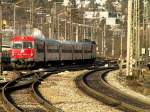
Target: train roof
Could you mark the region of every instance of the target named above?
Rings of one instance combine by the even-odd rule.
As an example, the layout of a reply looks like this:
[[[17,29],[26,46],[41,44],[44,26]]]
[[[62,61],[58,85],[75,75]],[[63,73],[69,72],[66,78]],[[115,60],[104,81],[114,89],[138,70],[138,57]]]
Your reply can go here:
[[[12,37],[11,40],[12,41],[33,41],[35,39],[31,36],[14,36],[16,37]]]
[[[89,40],[91,39],[83,39],[85,40],[81,40],[80,42],[85,43],[89,43],[96,44],[96,42],[94,41]]]
[[[59,44],[61,43],[57,40],[53,39],[45,39],[46,44],[47,43],[55,44]]]
[[[12,38],[11,37],[11,41],[33,41],[37,39],[40,40],[45,40],[45,42],[53,44],[70,44],[74,45],[79,44],[92,44],[90,43],[95,44],[97,44],[95,42],[87,39],[77,42],[75,41],[67,41],[69,40],[65,41],[58,40],[52,39],[48,39],[44,38],[46,39],[42,38],[38,38],[33,36],[16,36]]]
[[[68,41],[59,41],[63,44],[75,44],[75,42],[74,41],[70,41],[66,40]]]
[[[11,41],[29,41],[40,40],[44,40],[44,38],[39,38],[41,37],[38,38],[34,36],[28,35],[30,36],[15,36],[11,38]]]
[[[75,42],[77,41],[67,41],[69,40],[65,41],[57,40],[53,40],[54,42],[58,42],[62,44],[70,44],[74,45],[81,44],[79,45],[86,44],[92,44],[90,43],[95,44],[95,42],[93,41],[86,41],[88,40],[81,41]]]

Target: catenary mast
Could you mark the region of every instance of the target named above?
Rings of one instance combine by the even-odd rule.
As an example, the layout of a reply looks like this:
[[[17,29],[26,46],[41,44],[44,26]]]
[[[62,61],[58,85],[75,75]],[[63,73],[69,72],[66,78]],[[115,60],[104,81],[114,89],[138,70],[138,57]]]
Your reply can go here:
[[[140,27],[140,17],[139,19],[140,12],[139,14],[140,10],[140,0],[128,0],[128,22],[127,39],[127,74],[128,76],[132,76],[135,74],[133,74],[135,70],[138,70],[140,66],[139,66],[140,50],[140,29],[139,31]]]

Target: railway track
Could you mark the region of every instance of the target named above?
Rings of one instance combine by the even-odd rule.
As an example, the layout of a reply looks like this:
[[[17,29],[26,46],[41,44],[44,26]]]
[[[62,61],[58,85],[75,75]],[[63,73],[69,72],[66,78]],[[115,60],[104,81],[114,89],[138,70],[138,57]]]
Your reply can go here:
[[[56,108],[49,102],[44,99],[38,90],[38,87],[42,80],[48,76],[52,74],[53,74],[64,71],[67,69],[70,70],[82,69],[84,67],[82,66],[78,66],[74,65],[76,66],[66,67],[68,66],[64,67],[56,68],[54,67],[50,69],[39,70],[27,71],[15,71],[18,77],[15,79],[2,85],[3,88],[1,88],[2,94],[3,95],[1,95],[4,102],[4,104],[8,111],[13,112],[62,112],[60,109]],[[89,65],[85,66],[88,67]]]
[[[7,112],[5,108],[4,107],[2,100],[2,94],[0,92],[0,112]]]
[[[2,89],[7,82],[2,82],[4,83],[0,83],[0,112],[7,112],[6,109],[3,104],[2,91]]]
[[[39,94],[37,91],[36,87],[36,83],[40,81],[38,80],[42,80],[42,76],[44,79],[44,76],[49,75],[50,75],[50,73],[58,72],[59,71],[55,69],[51,69],[46,73],[45,74],[46,70],[40,71],[27,72],[21,75],[19,74],[22,74],[18,72],[18,75],[19,77],[10,82],[7,83],[2,89],[2,97],[4,101],[5,106],[6,106],[8,111],[13,112],[51,112],[51,111],[55,112],[55,111],[59,109],[57,109],[50,104],[50,103],[45,101]],[[40,99],[42,100],[39,100]],[[44,103],[45,102],[47,103]]]
[[[2,82],[4,83],[0,83],[0,91],[2,91],[2,87],[3,88],[6,83],[7,85],[7,82]]]
[[[116,108],[123,110],[127,112],[149,112],[150,110],[150,104],[149,104],[145,102],[139,101],[139,100],[125,94],[108,84],[105,80],[105,76],[108,72],[112,70],[113,69],[107,68],[109,69],[100,68],[102,69],[97,69],[92,71],[88,73],[78,77],[76,80],[76,82],[77,86],[87,94],[97,99],[98,100],[102,101],[107,104],[115,107]]]
[[[35,111],[44,112],[49,112],[47,111],[54,112],[60,112],[61,110],[57,108],[56,108],[49,102],[44,99],[38,90],[38,86],[44,78],[45,78],[51,74],[52,74],[64,71],[67,69],[68,70],[73,70],[84,69],[89,67],[89,69],[93,68],[95,67],[91,67],[91,63],[90,65],[82,66],[84,65],[79,66],[77,65],[65,67],[56,68],[54,67],[50,69],[36,70],[28,71],[30,70],[22,71],[15,71],[17,75],[17,78],[9,82],[8,82],[1,84],[0,83],[1,96],[5,106],[5,109],[2,109],[12,112],[37,112]],[[1,101],[0,103],[0,110],[1,108]],[[3,105],[2,108],[4,107]]]

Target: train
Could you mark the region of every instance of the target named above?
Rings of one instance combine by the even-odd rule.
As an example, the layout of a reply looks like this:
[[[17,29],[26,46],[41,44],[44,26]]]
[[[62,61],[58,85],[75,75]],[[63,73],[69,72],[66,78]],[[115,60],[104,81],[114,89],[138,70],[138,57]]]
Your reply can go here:
[[[11,66],[14,68],[24,67],[29,68],[27,67],[54,65],[62,64],[66,63],[68,64],[73,63],[94,62],[94,61],[96,58],[96,43],[93,41],[88,40],[86,39],[82,41],[78,42],[72,41],[64,41],[60,40],[48,39],[44,37],[37,35],[32,35],[30,36],[16,36],[12,38],[11,39],[11,47],[10,52]]]

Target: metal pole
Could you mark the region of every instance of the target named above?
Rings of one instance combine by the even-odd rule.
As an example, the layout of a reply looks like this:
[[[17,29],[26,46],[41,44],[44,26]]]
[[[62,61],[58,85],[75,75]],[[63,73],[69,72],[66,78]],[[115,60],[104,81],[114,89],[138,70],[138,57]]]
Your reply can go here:
[[[143,15],[144,13],[143,20],[143,28],[142,35],[144,40],[145,40],[146,36],[145,38],[145,10],[146,12],[145,7],[145,1],[147,0],[144,0],[144,6]],[[146,43],[145,42],[147,41],[145,41],[143,42],[142,40],[142,47],[146,46],[145,45]],[[145,44],[144,44],[144,43],[145,43]]]
[[[66,36],[67,32],[67,23],[65,18],[65,41],[67,38],[66,39],[67,34]]]
[[[73,21],[71,25],[71,26],[72,38],[70,39],[74,40],[74,36],[73,38],[74,34],[73,27]]]
[[[137,46],[138,50],[137,58],[139,59],[140,57],[141,52],[140,54],[141,49],[140,51],[141,48],[140,43],[140,0],[137,0],[137,39],[138,43],[137,41],[138,48]]]
[[[52,24],[51,26],[51,20],[52,20],[51,16],[47,18],[50,18],[48,19],[49,27],[49,38],[52,38],[52,26],[51,28]]]
[[[104,57],[106,57],[106,41],[104,37],[104,48],[103,46],[104,50],[103,53],[104,51]]]
[[[103,34],[104,32],[103,39],[103,54],[105,58],[106,53],[105,49],[106,51],[106,39],[105,41],[106,33],[106,25],[104,23],[104,30]]]
[[[82,33],[83,32],[82,34],[81,32],[81,38],[80,36],[81,40],[85,39],[84,38],[84,28],[83,24],[81,24],[81,31]]]
[[[79,29],[77,24],[76,29],[76,42],[78,42],[78,31]]]
[[[41,21],[41,27],[40,25],[41,32],[43,29],[43,25],[42,27],[43,23],[43,19],[41,15],[40,19]]]
[[[121,60],[123,57],[123,36],[121,36]]]
[[[57,16],[57,3],[56,2],[54,3],[55,7],[54,5],[55,9],[55,15],[53,23],[54,21],[53,26],[54,31],[53,29],[54,35],[54,39],[56,39],[57,38],[58,40],[57,36],[58,38],[57,31],[56,33],[58,25],[56,24],[58,23]]]
[[[2,71],[3,73],[2,68],[2,11],[1,0],[0,3],[0,44],[1,42],[0,47],[0,75],[2,75]]]
[[[53,15],[51,18],[51,38],[54,38],[54,24],[53,26],[54,22],[53,17],[54,19]]]
[[[122,33],[121,37],[121,41],[120,39],[121,43],[120,48],[121,46],[120,53],[120,74],[122,74],[122,68],[123,58],[122,54],[123,56],[122,51],[123,53],[122,49],[123,51],[123,33]]]
[[[98,27],[96,27],[95,30],[95,42],[98,43]]]
[[[145,39],[143,45],[145,42],[146,56],[146,60],[144,61],[148,62],[148,55],[149,41],[149,36],[147,31],[149,30],[148,27],[148,21],[149,17],[148,19],[149,15],[149,11],[148,6],[149,8],[148,1],[146,0],[144,0],[144,10],[143,14],[144,12],[143,23],[143,38],[145,35]],[[144,33],[145,31],[146,28],[146,33]],[[145,17],[145,18],[144,19],[144,17]]]
[[[85,40],[86,29],[85,22],[85,18],[83,18],[84,22],[83,20],[84,24],[84,27],[83,25],[84,31],[84,38]]]
[[[114,57],[114,37],[112,37],[112,57]]]
[[[93,32],[92,28],[93,30],[92,25],[90,31],[91,29],[91,36],[90,40],[93,40]]]
[[[133,62],[133,44],[132,40],[133,42],[132,31],[132,23],[133,25],[132,18],[132,8],[133,0],[128,0],[128,23],[127,38],[127,71],[126,75],[128,76],[132,76],[133,74],[133,65],[134,67]]]
[[[135,5],[134,9],[135,7],[134,11],[136,15],[135,17],[134,15],[135,19],[135,28],[136,28],[134,32],[135,34],[135,46],[133,48],[135,49],[135,53],[136,65],[137,70],[140,66],[138,65],[138,61],[140,57],[140,29],[139,31],[140,23],[140,19],[139,14],[140,16],[139,12],[140,14],[139,10],[140,10],[139,4],[139,0],[135,0],[134,5]]]
[[[30,9],[30,23],[29,21],[30,27],[30,32],[33,26],[33,0],[31,0]]]
[[[14,31],[13,33],[15,34],[13,34],[15,37],[16,31],[16,4],[14,2],[14,12],[13,10],[14,14],[13,19],[13,23],[14,29],[13,27]]]
[[[97,35],[96,37],[97,30],[96,26],[94,29],[93,27],[94,33],[94,40],[96,43],[97,39]]]
[[[102,28],[102,32],[101,35],[102,33],[101,45],[101,54],[103,57],[104,53],[104,33],[103,32],[104,30]]]
[[[71,39],[73,42],[74,38],[74,27],[73,29],[74,23],[72,21],[71,30],[72,34]]]
[[[96,41],[96,34],[95,36],[96,32],[95,27],[93,27],[93,41]]]
[[[58,37],[60,37],[59,32],[59,15],[58,17],[58,34],[57,39],[61,39]]]
[[[72,27],[72,22],[70,20],[70,28],[69,26],[70,32],[70,36],[69,40],[73,39],[72,38],[72,29],[71,31]]]

